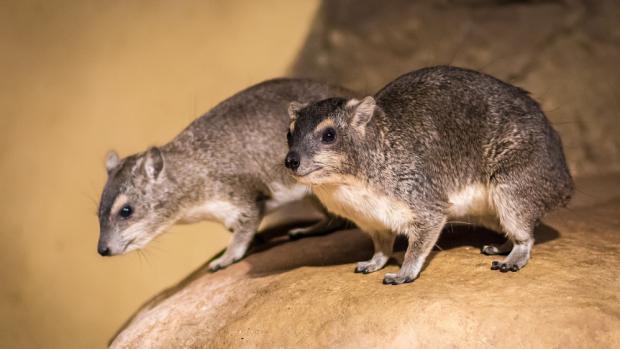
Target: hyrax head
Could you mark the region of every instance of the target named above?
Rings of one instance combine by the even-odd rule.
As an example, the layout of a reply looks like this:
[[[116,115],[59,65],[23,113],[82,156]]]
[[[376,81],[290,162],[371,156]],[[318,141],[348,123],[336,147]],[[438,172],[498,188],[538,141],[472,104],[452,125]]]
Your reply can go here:
[[[357,157],[365,141],[367,125],[378,108],[373,97],[367,97],[362,100],[339,98],[330,98],[311,104],[301,104],[293,101],[289,106],[290,125],[287,136],[289,151],[285,159],[285,166],[290,169],[293,175],[300,182],[311,185],[317,185],[332,182],[339,182],[345,175],[353,175]]]
[[[158,148],[152,147],[147,152],[132,155],[120,160],[115,152],[107,153],[106,166],[108,177],[101,198],[98,213],[100,228],[98,251],[102,256],[118,255],[143,247],[173,223],[177,210],[171,197],[174,190],[174,182],[168,178],[163,154]]]

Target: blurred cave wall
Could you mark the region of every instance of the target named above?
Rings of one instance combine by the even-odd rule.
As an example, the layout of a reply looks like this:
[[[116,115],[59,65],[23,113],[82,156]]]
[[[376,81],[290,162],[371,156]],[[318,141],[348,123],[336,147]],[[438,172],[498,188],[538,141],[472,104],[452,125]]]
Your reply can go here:
[[[612,0],[590,1],[446,0],[440,1],[376,0],[323,0],[314,20],[310,33],[291,70],[291,75],[319,79],[341,84],[364,93],[373,94],[387,83],[403,73],[426,66],[446,64],[475,69],[490,74],[527,90],[539,101],[550,120],[563,137],[564,147],[573,176],[594,174],[620,170],[620,26],[620,2]]]

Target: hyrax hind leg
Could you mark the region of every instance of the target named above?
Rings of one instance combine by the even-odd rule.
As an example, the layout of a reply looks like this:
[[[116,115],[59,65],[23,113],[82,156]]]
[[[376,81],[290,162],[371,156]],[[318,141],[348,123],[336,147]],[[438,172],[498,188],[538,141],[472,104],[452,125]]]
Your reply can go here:
[[[288,233],[289,238],[293,240],[309,236],[323,235],[334,231],[347,228],[350,223],[344,219],[329,213],[316,197],[312,196],[307,199],[323,216],[321,220],[309,226],[291,229]]]
[[[540,216],[540,211],[536,204],[535,200],[528,202],[525,195],[521,192],[523,188],[517,186],[518,182],[507,184],[496,184],[492,189],[492,199],[496,209],[502,231],[506,234],[509,242],[495,249],[491,247],[486,249],[489,252],[498,252],[489,254],[500,254],[511,248],[510,253],[502,261],[493,261],[490,269],[505,272],[511,271],[515,272],[521,269],[528,263],[534,241],[533,233],[537,221]]]
[[[232,238],[227,248],[222,255],[209,263],[209,271],[216,271],[224,268],[238,261],[244,257],[253,239],[262,218],[261,210],[257,205],[253,204],[241,205],[236,206],[234,212],[228,213],[235,216],[231,222],[226,223],[227,228],[232,231]]]

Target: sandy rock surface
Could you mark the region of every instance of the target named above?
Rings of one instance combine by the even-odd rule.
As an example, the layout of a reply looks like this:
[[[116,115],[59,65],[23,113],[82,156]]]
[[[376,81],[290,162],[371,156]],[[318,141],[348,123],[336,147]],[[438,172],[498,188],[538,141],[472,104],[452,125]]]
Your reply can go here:
[[[520,272],[503,274],[489,269],[493,257],[479,254],[479,249],[484,243],[501,241],[501,237],[491,232],[470,227],[447,227],[419,279],[410,284],[394,286],[382,284],[383,273],[396,271],[399,265],[392,263],[382,271],[367,275],[353,273],[354,262],[369,258],[372,253],[371,241],[358,230],[346,230],[323,236],[291,241],[284,237],[277,237],[258,245],[246,259],[222,271],[208,273],[205,265],[176,286],[163,292],[145,304],[110,343],[112,348],[183,348],[304,347],[316,348],[333,347],[351,348],[370,347],[409,348],[414,347],[575,347],[620,347],[620,175],[608,175],[579,180],[577,196],[569,208],[559,210],[548,217],[536,233],[537,240],[531,262]]]

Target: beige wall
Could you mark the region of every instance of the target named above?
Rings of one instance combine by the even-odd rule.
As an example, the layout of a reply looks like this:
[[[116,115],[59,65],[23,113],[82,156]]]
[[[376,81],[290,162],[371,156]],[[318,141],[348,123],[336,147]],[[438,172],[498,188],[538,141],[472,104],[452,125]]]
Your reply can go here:
[[[95,212],[99,194],[105,179],[103,159],[106,150],[113,148],[126,155],[169,140],[194,118],[237,90],[264,79],[284,74],[302,43],[317,5],[316,1],[151,1],[22,1],[0,1],[0,204],[0,347],[90,348],[103,347],[113,333],[143,301],[163,288],[172,284],[204,262],[227,242],[228,234],[217,225],[208,223],[174,228],[144,251],[144,257],[136,254],[112,258],[100,258],[96,253],[98,226]]]

